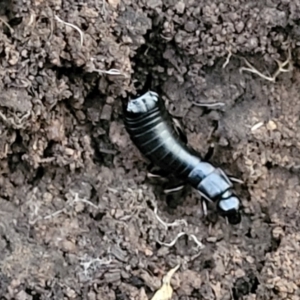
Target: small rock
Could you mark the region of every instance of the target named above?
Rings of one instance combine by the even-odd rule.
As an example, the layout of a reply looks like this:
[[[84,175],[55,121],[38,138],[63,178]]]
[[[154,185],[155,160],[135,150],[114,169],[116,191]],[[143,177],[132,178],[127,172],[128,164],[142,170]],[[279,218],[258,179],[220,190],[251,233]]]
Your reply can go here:
[[[113,104],[114,102],[114,98],[109,96],[106,98],[106,103],[109,104]]]
[[[121,278],[121,274],[119,269],[118,272],[114,272],[106,273],[104,276],[106,282],[109,283],[115,282],[120,280]]]
[[[161,7],[162,5],[162,0],[150,0],[146,1],[148,7],[153,8],[151,9],[155,9],[157,7]]]
[[[66,155],[71,156],[73,156],[75,152],[75,150],[71,148],[65,148],[65,151]]]
[[[219,141],[219,145],[225,147],[229,145],[229,144],[228,140],[224,137],[222,136]]]
[[[79,201],[79,202],[76,203],[74,208],[77,213],[82,212],[85,208],[85,207],[84,203]]]
[[[47,192],[46,191],[43,195],[43,201],[46,203],[51,203],[53,199],[53,195],[51,193]]]
[[[144,288],[141,288],[138,296],[136,299],[137,300],[148,300],[148,298]]]
[[[72,289],[68,287],[67,286],[66,295],[69,299],[73,299],[76,298],[76,292]]]
[[[216,272],[222,276],[225,274],[225,267],[222,260],[220,259],[222,258],[219,258],[215,260],[215,268]]]
[[[213,237],[209,237],[205,240],[207,240],[207,242],[214,243],[216,243],[217,239],[217,237],[215,237],[211,236]]]
[[[77,249],[76,250],[76,246],[72,241],[66,240],[65,239],[62,243],[62,247],[63,251],[68,252],[75,253]]]
[[[18,300],[28,300],[33,298],[31,296],[29,299],[29,295],[23,290],[21,291],[17,294],[15,299]]]
[[[108,0],[108,2],[112,7],[116,9],[118,6],[120,2],[120,0]]]
[[[120,261],[122,262],[126,262],[128,261],[127,254],[126,252],[121,249],[118,245],[113,245],[111,249],[111,254]]]
[[[64,127],[62,123],[58,120],[52,120],[51,124],[50,125],[47,129],[47,137],[50,141],[51,140],[58,142],[62,141],[65,135],[64,131]]]
[[[124,211],[122,209],[118,209],[118,207],[115,211],[114,218],[119,219],[124,216]]]
[[[92,291],[90,291],[87,296],[88,300],[96,300],[97,298],[96,299],[96,294]]]
[[[252,256],[247,256],[246,259],[246,261],[252,264],[254,264],[255,260]]]
[[[111,105],[105,104],[103,107],[100,118],[101,120],[105,120],[110,121],[111,119],[112,109]]]
[[[236,33],[241,33],[245,26],[244,22],[242,21],[238,22],[235,26],[235,30],[238,32]]]
[[[192,32],[196,30],[197,23],[196,22],[188,21],[190,22],[186,22],[184,26],[184,29],[188,32]]]
[[[130,274],[123,270],[121,272],[121,277],[124,279],[129,279],[130,278]]]
[[[280,237],[284,236],[284,230],[280,227],[275,227],[272,232],[272,234],[275,239],[279,239]]]
[[[237,278],[241,278],[245,276],[246,275],[244,270],[242,269],[238,269],[235,271],[235,275]]]
[[[181,1],[179,3],[178,1],[176,5],[175,6],[175,10],[176,10],[178,14],[183,14],[185,9],[185,3]]]
[[[271,131],[273,131],[277,129],[277,126],[275,122],[271,120],[266,124],[267,129]]]

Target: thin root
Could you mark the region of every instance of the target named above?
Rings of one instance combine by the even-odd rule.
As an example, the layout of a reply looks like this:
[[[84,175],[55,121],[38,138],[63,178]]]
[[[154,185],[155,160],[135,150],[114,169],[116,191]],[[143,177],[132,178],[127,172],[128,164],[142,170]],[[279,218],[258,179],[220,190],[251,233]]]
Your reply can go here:
[[[80,42],[82,48],[83,45],[83,41],[84,37],[83,37],[84,35],[82,31],[81,31],[79,27],[73,24],[66,22],[61,19],[56,15],[55,14],[55,19],[59,22],[63,23],[64,24],[67,26],[69,26],[78,31],[80,35]]]
[[[83,268],[84,269],[83,272],[85,276],[88,276],[88,273],[89,269],[94,270],[98,269],[96,268],[103,265],[107,265],[111,264],[112,260],[110,256],[109,257],[108,259],[103,259],[97,258],[89,260],[88,260],[84,257],[82,258],[78,258],[82,261],[86,260],[88,261],[83,262],[80,263],[80,264]]]
[[[114,75],[123,75],[123,74],[120,70],[116,69],[104,70],[99,69],[95,69],[93,70],[101,74]]]
[[[225,103],[221,102],[209,103],[202,103],[192,102],[195,106],[206,107],[212,107],[221,106],[225,106]]]
[[[197,238],[193,233],[192,235],[189,236],[194,240],[194,241],[197,245],[198,248],[203,249],[204,247],[204,246]]]
[[[0,118],[10,126],[14,127],[15,129],[19,129],[24,128],[24,127],[25,122],[22,121],[26,120],[25,121],[29,118],[30,114],[30,111],[28,111],[21,117],[20,118],[15,114],[11,117],[7,118],[0,110]]]
[[[182,225],[187,226],[188,226],[187,221],[183,219],[177,220],[175,220],[175,221],[171,223],[167,223],[162,220],[159,216],[157,212],[157,206],[155,206],[154,209],[154,213],[158,221],[164,226],[166,230],[170,227],[174,227]]]
[[[257,123],[251,127],[251,132],[254,132],[260,128],[264,125],[264,121],[263,123],[262,121]]]
[[[224,69],[228,64],[232,55],[232,54],[231,50],[228,50],[228,54],[226,60],[223,65],[222,68]]]
[[[1,18],[0,17],[0,21],[8,27],[12,35],[14,32],[14,31],[12,27],[4,20]]]
[[[167,247],[171,247],[175,245],[178,239],[184,235],[186,235],[186,233],[184,232],[180,232],[175,238],[174,240],[169,243],[165,243],[158,240],[157,241],[158,243]]]
[[[291,61],[291,51],[289,48],[288,52],[288,56],[286,60],[283,62],[278,61],[280,60],[275,60],[278,65],[278,68],[273,75],[274,76],[267,76],[263,74],[254,67],[244,58],[245,63],[247,64],[248,68],[244,67],[240,68],[240,72],[247,71],[256,74],[262,78],[269,81],[274,82],[280,73],[289,72],[292,70]],[[287,69],[285,68],[288,64],[289,65]]]
[[[160,244],[167,247],[173,247],[176,243],[178,239],[184,235],[187,235],[192,238],[197,245],[197,248],[204,249],[205,246],[197,239],[195,235],[189,235],[184,232],[180,232],[175,238],[174,240],[169,243],[165,243],[158,240],[156,241]]]
[[[91,266],[92,265],[96,263],[99,265],[107,265],[111,263],[112,261],[111,257],[108,258],[110,259],[98,259],[100,258],[92,259],[91,260],[84,262],[82,262],[79,264],[83,266],[85,270],[88,270]],[[85,258],[80,258],[81,260],[85,260]]]
[[[56,217],[62,213],[65,212],[67,207],[72,206],[76,203],[81,202],[89,205],[96,209],[98,209],[98,206],[97,206],[91,202],[85,199],[82,199],[78,197],[78,193],[75,193],[71,191],[71,192],[74,197],[75,198],[70,201],[67,201],[64,207],[61,209],[43,217],[40,216],[35,219],[31,221],[28,222],[32,225],[33,225],[38,221],[43,220],[47,220]]]

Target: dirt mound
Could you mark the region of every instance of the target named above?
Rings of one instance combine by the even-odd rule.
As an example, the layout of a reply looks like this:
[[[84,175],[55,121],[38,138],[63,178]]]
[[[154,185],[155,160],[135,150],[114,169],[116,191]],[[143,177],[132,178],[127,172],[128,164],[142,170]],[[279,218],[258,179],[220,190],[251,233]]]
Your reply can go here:
[[[177,264],[182,264],[172,282],[175,299],[298,299],[300,295],[299,253],[299,177],[300,155],[299,116],[300,4],[296,1],[222,1],[100,0],[79,2],[55,0],[48,1],[0,0],[0,171],[0,251],[0,299],[143,299],[150,298],[160,286],[163,275]],[[243,222],[232,228],[221,218],[206,223],[196,193],[187,189],[182,206],[171,208],[160,193],[160,188],[146,179],[147,164],[129,139],[122,121],[121,100],[143,84],[149,72],[153,77],[153,89],[163,97],[170,112],[182,121],[191,145],[204,155],[213,143],[214,149],[211,162],[245,182],[235,186],[244,204]]]

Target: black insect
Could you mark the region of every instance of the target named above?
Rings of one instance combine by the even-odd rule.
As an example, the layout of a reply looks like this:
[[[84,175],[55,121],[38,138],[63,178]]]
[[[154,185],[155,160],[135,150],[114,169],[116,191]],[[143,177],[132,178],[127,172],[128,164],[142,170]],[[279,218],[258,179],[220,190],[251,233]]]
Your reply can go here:
[[[240,201],[237,196],[233,193],[233,185],[230,179],[220,168],[216,168],[208,162],[201,159],[200,154],[198,153],[187,144],[187,138],[179,126],[174,123],[174,120],[166,109],[164,103],[157,93],[149,91],[134,99],[129,100],[124,106],[124,119],[125,127],[132,141],[142,154],[154,165],[160,168],[163,174],[168,175],[172,175],[176,178],[180,179],[185,184],[189,184],[199,192],[203,198],[216,204],[217,209],[220,215],[227,218],[229,223],[233,224],[237,224],[241,221],[240,206]],[[172,189],[172,191],[181,189],[184,185],[181,185]]]

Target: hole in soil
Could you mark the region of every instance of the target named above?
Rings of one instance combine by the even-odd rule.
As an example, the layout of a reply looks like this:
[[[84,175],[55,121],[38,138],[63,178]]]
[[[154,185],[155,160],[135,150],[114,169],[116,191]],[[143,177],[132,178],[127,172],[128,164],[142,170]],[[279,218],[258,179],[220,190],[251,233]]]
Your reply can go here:
[[[214,147],[210,146],[208,149],[207,153],[205,155],[203,160],[205,161],[209,161],[212,157],[214,152]]]
[[[246,237],[251,238],[252,238],[251,233],[251,229],[250,227],[245,235]]]
[[[167,44],[161,42],[160,35],[161,28],[162,24],[159,22],[148,31],[144,37],[146,42],[138,49],[136,54],[133,59],[134,79],[137,80],[141,88],[148,88],[154,90],[159,94],[162,94],[162,90],[161,87],[164,83],[165,79],[162,74],[158,73],[156,66],[164,68],[168,67],[168,63],[166,59],[164,59],[163,54],[165,51]],[[173,48],[176,52],[176,45],[174,42]],[[169,45],[173,43],[170,41]],[[150,78],[148,74],[151,74]],[[147,70],[147,72],[144,71]]]
[[[8,165],[11,172],[13,173],[17,170],[18,166],[21,163],[22,159],[22,155],[25,153],[15,153],[13,154],[8,156]]]
[[[194,288],[191,294],[191,297],[195,297],[197,299],[202,299],[201,295],[202,297],[200,290],[195,288]]]
[[[144,280],[139,277],[135,276],[131,277],[128,281],[128,283],[140,289],[141,288],[145,286],[145,284]]]
[[[273,163],[269,161],[267,161],[265,165],[267,168],[268,169],[272,169],[270,168],[274,167]]]
[[[279,287],[274,287],[272,290],[275,295],[279,295],[280,291],[278,288]]]
[[[261,260],[263,261],[258,262],[256,266],[257,271],[260,273],[262,270],[265,264],[265,260]]]
[[[215,264],[214,260],[212,259],[208,259],[204,261],[203,264],[203,268],[206,269],[210,269],[214,268]]]
[[[277,251],[277,250],[279,247],[281,243],[281,238],[275,239],[277,238],[272,237],[271,240],[271,244],[267,251],[266,250],[267,254],[269,252],[273,252]]]
[[[89,28],[89,24],[83,23],[81,24],[81,28],[84,32],[85,31]]]
[[[12,27],[16,26],[22,23],[23,18],[21,17],[14,17],[16,18],[12,18],[9,22],[9,25]]]
[[[8,239],[6,235],[2,235],[1,237],[3,241],[4,240],[6,243],[6,247],[5,247],[10,253],[12,250],[11,243],[9,239]]]
[[[104,237],[105,233],[105,231],[101,230],[102,229],[98,228],[98,232],[100,237]]]
[[[95,215],[94,216],[91,212],[90,215],[90,216],[93,220],[97,221],[101,221],[106,214],[107,213],[98,212],[100,213],[98,213]]]
[[[43,177],[45,173],[45,171],[44,167],[40,166],[40,168],[39,166],[33,178],[27,182],[30,184],[36,185],[38,181],[40,181]]]
[[[161,248],[161,244],[157,242],[155,244],[157,250],[159,250]]]
[[[183,203],[183,202],[182,198],[177,196],[178,195],[167,195],[166,198],[166,202],[168,207],[172,209],[176,209],[179,205]]]
[[[153,210],[154,208],[154,207],[151,201],[147,200],[146,203],[149,208]]]
[[[53,155],[53,146],[57,143],[53,141],[49,141],[49,142],[47,146],[44,150],[43,154],[44,158],[52,157]]]
[[[41,295],[38,293],[37,293],[33,290],[29,288],[26,288],[25,291],[28,295],[32,296],[32,300],[39,300],[41,299]]]
[[[256,276],[252,273],[251,273],[247,276],[245,276],[237,279],[232,290],[234,300],[238,300],[242,298],[242,297],[251,293],[255,293],[258,287],[259,283],[259,282]]]
[[[128,296],[122,292],[118,287],[115,291],[116,300],[129,300]]]

